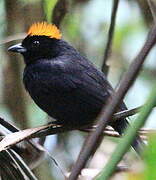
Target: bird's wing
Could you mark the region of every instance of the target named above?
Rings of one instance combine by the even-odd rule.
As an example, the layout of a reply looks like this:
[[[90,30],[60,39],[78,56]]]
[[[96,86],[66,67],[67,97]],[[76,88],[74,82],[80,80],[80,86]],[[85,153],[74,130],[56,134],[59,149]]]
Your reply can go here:
[[[72,72],[68,70],[68,72],[65,72],[62,76],[62,78],[58,79],[57,84],[60,90],[61,91],[66,92],[68,91],[69,92],[71,96],[76,96],[76,98],[80,101],[85,104],[85,103],[98,108],[101,108],[104,103],[105,105],[106,100],[111,94],[113,90],[112,89],[110,85],[104,76],[104,74],[93,67],[89,67],[92,69],[84,68],[77,68],[82,70],[80,71],[78,71],[76,70]]]

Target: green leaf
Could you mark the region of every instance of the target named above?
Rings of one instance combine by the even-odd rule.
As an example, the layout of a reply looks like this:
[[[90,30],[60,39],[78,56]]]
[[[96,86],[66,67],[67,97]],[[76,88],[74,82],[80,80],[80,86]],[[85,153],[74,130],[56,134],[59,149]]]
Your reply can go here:
[[[156,134],[151,134],[149,137],[148,146],[146,150],[144,155],[145,165],[145,173],[144,171],[145,178],[143,179],[148,180],[155,180],[156,178]]]

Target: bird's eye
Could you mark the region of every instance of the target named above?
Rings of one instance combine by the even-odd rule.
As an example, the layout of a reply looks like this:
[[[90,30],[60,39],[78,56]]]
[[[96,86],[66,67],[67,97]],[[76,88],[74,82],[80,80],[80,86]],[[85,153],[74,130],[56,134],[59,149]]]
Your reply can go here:
[[[33,45],[32,43],[33,47],[38,47],[40,44],[40,42],[38,41],[33,41]]]

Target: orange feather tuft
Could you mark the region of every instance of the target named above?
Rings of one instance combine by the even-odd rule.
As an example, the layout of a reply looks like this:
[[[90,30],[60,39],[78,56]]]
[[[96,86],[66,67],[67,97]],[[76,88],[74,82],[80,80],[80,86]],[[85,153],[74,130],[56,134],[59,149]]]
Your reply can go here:
[[[47,36],[51,38],[61,39],[61,35],[62,36],[59,30],[55,25],[49,24],[46,22],[42,22],[40,23],[34,23],[29,29],[27,33],[28,35],[33,36]]]

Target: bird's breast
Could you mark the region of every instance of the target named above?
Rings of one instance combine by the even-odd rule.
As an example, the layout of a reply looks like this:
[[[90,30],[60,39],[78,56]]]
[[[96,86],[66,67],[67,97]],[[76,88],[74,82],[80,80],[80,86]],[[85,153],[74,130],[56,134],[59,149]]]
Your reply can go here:
[[[70,92],[67,86],[64,86],[64,79],[63,75],[60,74],[62,73],[58,73],[51,71],[41,71],[33,69],[27,68],[29,69],[25,69],[23,76],[23,81],[26,89],[34,101],[40,108],[46,112],[51,116],[57,119],[63,117],[66,111],[67,113],[72,109],[69,107],[72,107],[74,103],[74,96],[72,96],[72,89]],[[59,117],[60,115],[61,113],[61,117]],[[72,102],[72,106],[71,105]]]

